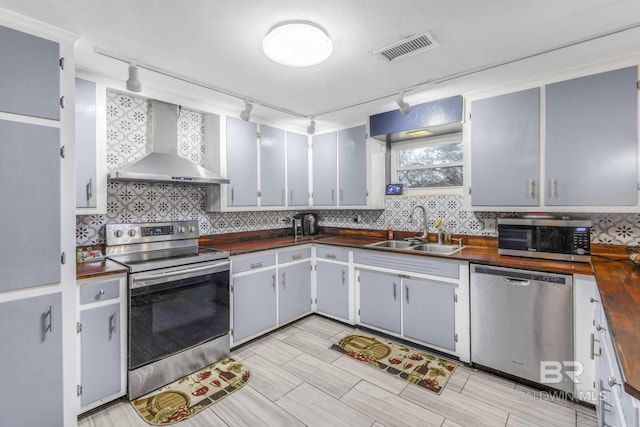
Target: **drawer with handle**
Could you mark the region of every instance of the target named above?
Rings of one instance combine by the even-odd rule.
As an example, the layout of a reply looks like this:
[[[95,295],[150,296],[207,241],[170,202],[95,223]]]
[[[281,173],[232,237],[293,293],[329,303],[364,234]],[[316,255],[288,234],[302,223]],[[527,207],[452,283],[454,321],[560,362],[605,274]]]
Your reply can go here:
[[[231,268],[233,274],[254,270],[275,265],[276,261],[276,254],[272,252],[270,253],[239,257],[232,257],[231,260],[232,267]]]
[[[316,246],[316,259],[320,260],[321,259],[326,260],[337,261],[348,262],[348,249],[340,247],[324,246]]]
[[[88,283],[80,286],[80,303],[85,304],[97,302],[111,299],[115,299],[119,297],[119,287],[120,279],[109,279],[103,281],[92,283]]]
[[[309,259],[311,256],[311,247],[306,247],[304,248],[299,248],[287,250],[280,251],[278,254],[278,262],[279,264],[301,260],[305,259]]]

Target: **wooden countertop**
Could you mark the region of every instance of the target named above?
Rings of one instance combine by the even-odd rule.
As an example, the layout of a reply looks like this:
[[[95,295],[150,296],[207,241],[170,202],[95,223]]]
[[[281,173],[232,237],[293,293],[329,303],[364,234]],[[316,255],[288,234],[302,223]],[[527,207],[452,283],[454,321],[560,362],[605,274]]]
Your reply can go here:
[[[607,259],[594,257],[593,261],[594,269],[602,302],[622,373],[625,391],[637,399],[640,399],[640,267],[636,267],[629,259]]]
[[[484,245],[480,240],[472,237],[465,237],[466,248],[452,255],[442,255],[400,251],[403,253],[424,256],[447,258],[506,267],[539,270],[557,273],[572,274],[595,275],[624,378],[624,385],[626,392],[640,400],[640,267],[636,267],[619,251],[609,251],[609,245],[592,245],[592,251],[598,255],[592,256],[592,263],[583,263],[543,260],[499,255],[495,244]],[[200,238],[200,245],[227,251],[232,255],[239,255],[258,251],[282,248],[312,243],[358,248],[363,248],[367,245],[385,239],[380,232],[369,232],[351,231],[335,234],[322,234],[300,238],[285,236],[279,231],[271,231],[255,235],[248,233],[235,233],[223,236],[204,236]],[[127,272],[126,268],[113,261],[107,260],[100,262],[91,262],[77,265],[77,279]],[[379,248],[366,248],[383,251],[399,252],[394,250]],[[401,232],[397,237],[401,239],[405,237]]]
[[[76,279],[79,280],[89,278],[122,273],[126,273],[128,272],[127,268],[116,262],[108,259],[101,261],[96,261],[80,263],[76,263]]]

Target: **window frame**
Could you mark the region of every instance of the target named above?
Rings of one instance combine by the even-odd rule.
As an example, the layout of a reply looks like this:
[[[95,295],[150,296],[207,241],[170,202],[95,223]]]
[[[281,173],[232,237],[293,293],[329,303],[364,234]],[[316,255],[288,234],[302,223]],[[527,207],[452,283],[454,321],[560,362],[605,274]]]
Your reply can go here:
[[[409,188],[405,186],[402,194],[409,195],[427,195],[450,194],[462,194],[464,185],[465,165],[464,157],[466,153],[462,131],[458,133],[431,137],[408,141],[398,142],[391,144],[391,183],[397,182],[398,171],[402,170],[423,169],[421,168],[401,168],[399,164],[400,160],[399,151],[410,149],[452,144],[459,143],[463,145],[463,160],[458,162],[434,166],[439,167],[458,166],[462,167],[463,182],[461,186],[439,187],[425,187]]]

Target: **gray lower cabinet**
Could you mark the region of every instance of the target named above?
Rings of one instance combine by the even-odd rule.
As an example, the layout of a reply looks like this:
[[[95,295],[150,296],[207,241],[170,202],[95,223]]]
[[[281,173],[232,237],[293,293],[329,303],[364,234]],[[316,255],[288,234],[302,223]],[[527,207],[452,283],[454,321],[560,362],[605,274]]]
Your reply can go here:
[[[545,90],[545,136],[546,140],[545,157],[547,187],[545,204],[555,206],[612,206],[619,205],[632,206],[637,204],[637,149],[638,127],[637,85],[638,77],[637,66],[546,85]]]
[[[539,88],[525,90],[471,102],[472,117],[471,124],[471,205],[476,206],[537,206],[539,202],[539,121]]]
[[[0,269],[2,276],[0,283],[0,291],[19,289],[48,284],[61,283],[61,234],[60,230],[61,182],[60,129],[46,126],[0,120],[0,192],[2,199],[0,206],[0,234],[6,244],[0,245]],[[37,226],[14,226],[17,224],[37,224]],[[38,242],[37,249],[32,242]]]
[[[244,206],[257,206],[258,188],[258,166],[257,123],[247,122],[235,117],[227,117],[226,126],[227,176],[231,182],[227,187],[227,203],[229,207]]]
[[[309,206],[309,186],[308,143],[308,136],[291,132],[286,132],[287,142],[287,177],[288,199],[288,206]]]
[[[428,280],[409,278],[402,278],[403,294],[403,335],[423,342],[455,351],[455,289],[452,285]]]
[[[349,321],[349,294],[348,271],[348,265],[329,262],[325,262],[318,260],[316,264],[316,294],[317,312]]]
[[[279,276],[279,325],[308,313],[311,311],[311,261],[306,261],[284,267],[280,267],[278,271]]]
[[[122,331],[120,323],[120,302],[81,311],[80,319],[82,324],[81,341],[81,406],[85,407],[108,396],[118,394],[121,390],[121,335]]]
[[[126,388],[127,303],[126,274],[97,277],[77,281],[77,290],[79,311],[77,316],[79,324],[77,328],[80,351],[80,376],[79,380],[80,412],[85,412],[124,395]]]
[[[62,307],[61,293],[54,293],[15,301],[0,303],[0,342],[2,342],[0,373],[2,384],[0,388],[0,409],[2,420],[0,424],[10,426],[38,427],[43,426],[63,426],[63,394]]]
[[[260,125],[260,136],[259,140],[260,154],[260,201],[261,206],[284,206],[286,201],[285,156],[285,131],[265,125]]]
[[[234,276],[233,281],[233,340],[235,344],[243,339],[277,326],[277,288],[276,268],[274,268],[239,276]]]
[[[365,206],[367,203],[367,197],[366,132],[365,125],[351,128],[338,131],[339,194],[338,194],[340,206]]]
[[[56,120],[60,120],[60,47],[58,43],[0,25],[0,57],[3,58],[2,74],[0,78],[0,111],[29,116]]]
[[[401,276],[366,270],[359,270],[360,300],[360,322],[364,324],[380,328],[400,334],[401,330]]]

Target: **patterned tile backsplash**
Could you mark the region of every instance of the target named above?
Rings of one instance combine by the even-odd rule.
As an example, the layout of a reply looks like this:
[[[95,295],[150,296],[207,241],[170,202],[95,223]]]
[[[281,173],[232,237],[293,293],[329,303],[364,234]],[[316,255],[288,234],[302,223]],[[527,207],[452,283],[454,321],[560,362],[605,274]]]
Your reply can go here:
[[[83,215],[76,218],[76,245],[91,245],[104,243],[103,226],[108,223],[147,222],[190,220],[198,221],[201,235],[283,228],[289,227],[289,218],[300,211],[261,211],[209,213],[204,210],[205,187],[179,184],[141,183],[109,181],[107,187],[107,215]],[[429,230],[434,233],[434,224],[438,217],[452,234],[495,236],[495,232],[485,230],[483,220],[512,215],[507,213],[464,211],[461,195],[436,195],[432,196],[386,196],[384,210],[317,210],[320,226],[385,230],[389,224],[396,230],[420,232],[423,223],[422,210],[417,209],[413,223],[409,223],[408,219],[414,207],[420,205],[426,208]],[[150,110],[147,100],[112,91],[107,91],[107,167],[109,171],[139,158],[149,152],[152,144],[149,137]],[[593,220],[591,242],[631,245],[640,245],[640,214],[572,214],[574,216]],[[182,109],[178,124],[178,151],[181,156],[203,166],[205,149],[203,142],[204,128],[202,114]],[[357,217],[361,218],[361,222],[354,222]]]

